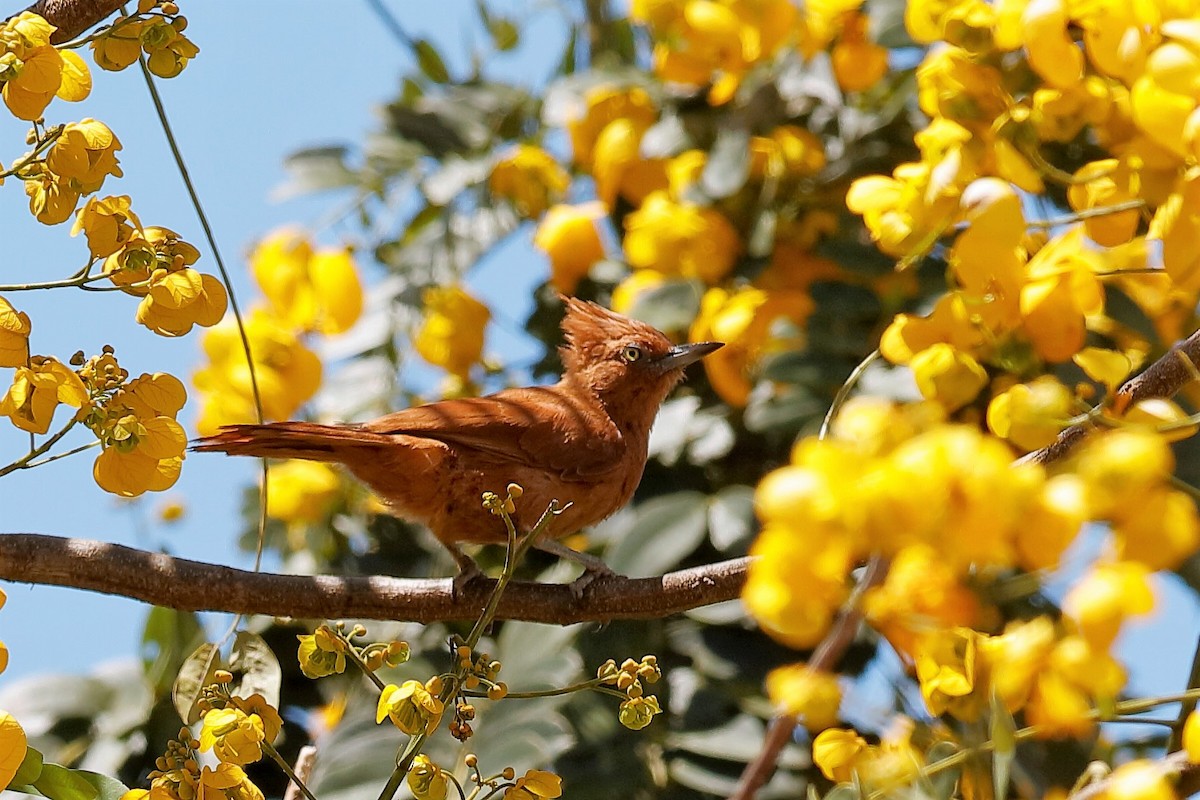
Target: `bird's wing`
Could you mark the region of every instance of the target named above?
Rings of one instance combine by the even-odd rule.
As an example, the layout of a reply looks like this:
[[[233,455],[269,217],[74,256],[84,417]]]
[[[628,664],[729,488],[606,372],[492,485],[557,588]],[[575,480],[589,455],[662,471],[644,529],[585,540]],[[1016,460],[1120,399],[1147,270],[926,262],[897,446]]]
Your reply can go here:
[[[445,400],[396,412],[364,424],[362,428],[375,433],[409,435],[437,440],[461,448],[466,448],[502,461],[558,473],[567,478],[597,477],[619,468],[626,444],[607,416],[555,386],[506,390],[486,397]]]

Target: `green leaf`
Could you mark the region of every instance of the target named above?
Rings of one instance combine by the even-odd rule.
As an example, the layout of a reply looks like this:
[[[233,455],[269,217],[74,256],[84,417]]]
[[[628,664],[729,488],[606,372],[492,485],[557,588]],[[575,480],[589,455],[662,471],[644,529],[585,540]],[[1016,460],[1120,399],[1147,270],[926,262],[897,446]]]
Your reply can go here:
[[[680,331],[689,328],[699,312],[700,302],[703,288],[698,282],[679,279],[666,281],[638,294],[628,315],[647,323],[663,331]]]
[[[708,509],[705,495],[695,491],[685,491],[651,499],[636,508],[636,520],[623,537],[609,548],[605,560],[616,572],[632,577],[647,577],[661,574],[675,566],[694,551],[704,538],[707,528]]]
[[[97,791],[97,800],[119,800],[129,789],[119,780],[99,773],[83,770],[75,770],[73,774],[91,784]]]
[[[579,31],[578,26],[571,26],[570,35],[566,44],[561,58],[556,71],[559,75],[570,75],[574,73],[576,69],[576,52],[578,44],[578,39]]]
[[[79,773],[57,764],[44,763],[39,778],[31,784],[42,794],[51,800],[97,800],[100,795],[99,789]]]
[[[743,485],[731,485],[723,487],[710,501],[708,523],[710,540],[719,551],[726,552],[736,549],[741,553],[747,547],[756,529],[753,500],[755,491],[752,487]]]
[[[446,66],[439,52],[427,39],[416,39],[412,46],[421,72],[436,83],[447,83],[451,79]]]
[[[422,189],[429,202],[437,206],[446,206],[463,190],[486,180],[491,168],[490,160],[484,159],[466,159],[450,156],[442,162],[441,168],[428,177],[422,184]]]
[[[520,39],[520,32],[518,27],[510,20],[503,18],[493,18],[487,26],[494,45],[499,51],[509,51],[518,46]]]
[[[200,717],[198,703],[203,687],[212,683],[215,671],[220,668],[219,650],[216,644],[206,642],[196,649],[186,660],[181,667],[172,690],[172,702],[181,719],[188,725],[194,724]]]
[[[302,149],[286,156],[283,163],[289,179],[281,186],[274,190],[273,197],[284,199],[302,194],[324,191],[357,185],[359,179],[357,172],[349,167],[346,161],[348,150],[345,146],[327,146]]]
[[[233,694],[242,697],[249,697],[256,693],[261,694],[271,706],[278,707],[282,673],[279,662],[273,652],[261,636],[247,631],[238,631],[230,658],[230,670],[236,674],[240,672],[240,679]]]
[[[1013,717],[999,697],[993,692],[991,699],[990,739],[993,744],[993,767],[992,772],[995,792],[994,797],[1000,798],[1007,797],[1012,765],[1016,754],[1016,724]]]
[[[702,188],[710,197],[718,199],[728,197],[734,194],[744,186],[749,176],[750,164],[749,131],[741,128],[726,127],[719,130],[702,174],[700,183]]]
[[[204,640],[204,630],[196,614],[159,607],[153,607],[148,614],[142,636],[141,649],[145,674],[159,696],[168,692],[183,660]]]
[[[10,787],[28,785],[33,784],[41,774],[44,758],[41,752],[32,747],[27,747],[24,758],[10,782]]]

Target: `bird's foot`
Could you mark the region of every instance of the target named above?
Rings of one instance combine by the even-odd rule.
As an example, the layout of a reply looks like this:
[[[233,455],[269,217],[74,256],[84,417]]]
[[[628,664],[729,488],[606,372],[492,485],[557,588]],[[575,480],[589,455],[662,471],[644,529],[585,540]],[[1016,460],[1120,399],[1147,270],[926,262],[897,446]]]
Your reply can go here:
[[[596,581],[621,576],[602,562],[595,565],[588,564],[581,575],[569,584],[572,597],[577,601],[582,600],[587,589]]]
[[[459,570],[452,583],[452,599],[457,601],[464,596],[468,586],[474,582],[486,579],[486,575],[476,561],[455,545],[447,544],[447,548],[457,564]]]

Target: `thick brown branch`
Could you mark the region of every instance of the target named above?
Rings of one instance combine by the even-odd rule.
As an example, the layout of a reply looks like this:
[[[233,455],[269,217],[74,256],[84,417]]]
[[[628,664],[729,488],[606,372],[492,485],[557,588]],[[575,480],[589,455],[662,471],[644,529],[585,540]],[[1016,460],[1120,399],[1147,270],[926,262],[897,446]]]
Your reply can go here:
[[[63,586],[121,596],[183,611],[209,611],[320,619],[357,618],[427,622],[475,618],[484,605],[495,581],[473,580],[455,597],[450,579],[412,579],[381,576],[355,577],[286,575],[258,573],[167,556],[103,542],[32,534],[0,534],[0,579],[38,584]],[[750,559],[743,558],[647,578],[601,577],[589,585],[583,597],[576,600],[569,586],[516,582],[509,585],[496,618],[556,624],[638,618],[660,618],[686,610],[739,597]]]
[[[41,16],[57,28],[51,39],[54,44],[69,41],[100,22],[119,9],[126,0],[38,0],[25,9]]]
[[[1114,398],[1113,409],[1119,413],[1124,411],[1138,401],[1155,398],[1171,398],[1197,377],[1197,367],[1200,363],[1200,331],[1196,331],[1186,339],[1179,342],[1137,376],[1130,379],[1118,390]],[[1063,430],[1054,442],[1046,447],[1023,456],[1019,461],[1043,464],[1052,463],[1062,458],[1095,428],[1091,423],[1083,423]]]

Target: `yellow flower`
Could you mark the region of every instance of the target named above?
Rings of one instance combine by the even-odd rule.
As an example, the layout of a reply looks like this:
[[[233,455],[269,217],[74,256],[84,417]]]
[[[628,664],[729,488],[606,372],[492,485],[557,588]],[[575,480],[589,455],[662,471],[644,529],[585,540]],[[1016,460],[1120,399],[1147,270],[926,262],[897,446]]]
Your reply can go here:
[[[540,147],[522,144],[495,164],[489,178],[489,188],[493,195],[508,199],[522,215],[528,218],[537,218],[550,206],[551,202],[563,194],[569,186],[570,177],[552,156]]]
[[[185,335],[196,325],[210,327],[217,324],[224,316],[228,301],[227,293],[221,281],[214,276],[188,268],[184,268],[177,271],[155,270],[148,280],[148,292],[139,305],[136,315],[137,321],[154,332],[164,336],[172,337]]]
[[[174,418],[186,400],[186,392],[181,382],[172,375],[159,373],[152,375],[144,374],[117,390],[104,405],[89,415],[87,422],[104,448],[94,463],[93,476],[99,486],[107,491],[127,497],[137,496],[147,491],[162,491],[171,487],[178,478],[186,446],[186,434]]]
[[[810,731],[820,731],[837,724],[841,693],[836,675],[827,672],[810,669],[807,664],[796,664],[772,670],[766,677],[766,688],[768,696],[775,706],[800,719]]]
[[[742,287],[731,292],[719,287],[707,289],[702,299],[700,311],[689,332],[691,341],[724,341],[727,345],[704,362],[705,370],[714,389],[725,402],[735,406],[745,406],[753,386],[750,373],[759,359],[772,352],[797,347],[796,340],[774,335],[784,322],[799,328],[814,308],[813,302],[806,292],[785,289],[768,291],[752,287]]]
[[[1086,346],[1071,358],[1091,379],[1104,384],[1109,394],[1114,393],[1132,369],[1134,365],[1129,357],[1121,352]]]
[[[991,691],[1002,701],[1009,712],[1014,713],[1024,707],[1033,690],[1037,678],[1045,669],[1056,640],[1054,624],[1048,617],[1041,616],[1028,621],[1008,623],[1002,635],[991,637],[982,637],[979,642],[979,654],[987,665]]]
[[[827,632],[835,613],[847,596],[846,576],[852,564],[852,550],[846,534],[834,523],[821,524],[807,520],[804,527],[796,528],[783,524],[768,524],[755,541],[751,549],[752,560],[742,598],[751,614],[768,634],[791,647],[806,648],[815,646]]]
[[[218,759],[225,763],[244,765],[258,761],[262,756],[262,742],[267,739],[263,723],[257,714],[248,714],[239,708],[231,706],[221,709],[214,708],[204,714],[203,725],[200,735],[200,749],[205,752],[212,750]]]
[[[1086,693],[1059,671],[1053,670],[1041,674],[1037,679],[1033,694],[1025,708],[1026,720],[1037,728],[1043,737],[1062,737],[1083,738],[1092,732],[1095,722],[1091,716],[1091,704]]]
[[[46,165],[49,170],[67,180],[80,194],[87,194],[98,190],[108,175],[120,178],[123,174],[117,161],[116,152],[122,148],[121,143],[105,123],[86,117],[80,122],[67,124],[47,154]]]
[[[1064,612],[1077,626],[1084,639],[1097,651],[1107,651],[1120,632],[1120,627],[1129,616],[1148,614],[1155,606],[1154,595],[1149,582],[1150,573],[1148,567],[1135,562],[1123,561],[1098,564],[1075,583],[1064,598],[1062,606]]]
[[[363,304],[363,294],[356,267],[348,249],[314,250],[303,233],[293,229],[282,229],[271,234],[258,243],[250,258],[252,271],[274,314],[304,331],[317,331],[327,334],[338,334],[347,330],[359,319]]]
[[[406,781],[416,800],[444,800],[448,793],[448,780],[444,772],[424,754],[418,754],[413,760],[406,777]]]
[[[87,97],[91,89],[91,78],[87,66],[79,56],[70,50],[59,50],[50,43],[50,36],[57,29],[41,17],[28,11],[23,11],[0,26],[0,80],[4,102],[17,119],[33,121],[41,117],[54,95],[73,103]]]
[[[269,473],[268,516],[288,523],[310,523],[325,520],[341,495],[342,482],[337,471],[328,464],[301,460],[289,460],[272,467]]]
[[[742,246],[736,231],[723,214],[718,211],[672,200],[664,190],[650,194],[639,209],[628,215],[625,220],[626,233],[624,250],[629,263],[634,268],[654,269],[668,275],[699,278],[707,283],[714,283],[726,275],[733,266]]]
[[[428,690],[426,686],[415,680],[409,680],[398,686],[390,684],[383,689],[378,702],[377,713],[377,723],[381,723],[385,718],[389,718],[398,729],[407,734],[430,733],[438,727],[444,708],[442,701]]]
[[[52,357],[36,356],[30,360],[30,366],[18,366],[12,384],[0,401],[0,416],[7,416],[16,427],[32,433],[43,434],[48,431],[58,405],[63,404],[79,408],[88,403],[88,393],[79,377],[68,367]]]
[[[292,327],[262,309],[256,309],[246,316],[246,334],[250,342],[265,415],[270,419],[287,419],[315,393],[321,382],[322,367],[319,358],[301,343]],[[202,397],[201,415],[197,425],[200,435],[211,435],[222,425],[249,422],[256,420],[249,370],[236,324],[230,318],[206,332],[202,343],[208,362],[192,379]]]
[[[868,39],[866,35],[867,16],[859,13],[851,13],[845,18],[843,31],[830,55],[835,78],[842,90],[848,92],[863,91],[873,86],[888,72],[888,50]]]
[[[1086,484],[1091,505],[1097,517],[1109,517],[1123,520],[1139,512],[1142,499],[1154,488],[1166,480],[1174,469],[1174,457],[1165,440],[1153,432],[1131,428],[1108,431],[1090,438],[1078,454],[1076,471]]]
[[[557,205],[551,208],[539,225],[534,235],[534,245],[546,253],[550,261],[550,282],[558,292],[569,295],[574,292],[579,281],[587,275],[593,264],[604,256],[604,248],[597,225],[607,214],[603,204],[596,202],[577,205]]]
[[[154,18],[146,21],[140,33],[142,48],[147,54],[147,68],[155,75],[162,78],[171,78],[177,76],[184,68],[189,60],[198,54],[199,48],[183,34],[187,21],[180,16],[169,22],[161,18]]]
[[[568,120],[567,129],[571,139],[575,162],[590,172],[593,162],[593,148],[604,129],[613,121],[624,119],[636,124],[651,125],[658,116],[658,112],[648,93],[643,88],[602,86],[589,90],[585,96],[586,110],[583,116]]]
[[[1194,501],[1181,491],[1159,487],[1142,496],[1136,509],[1126,515],[1112,528],[1118,543],[1118,555],[1121,559],[1140,562],[1153,570],[1174,570],[1200,547],[1200,521]]]
[[[317,628],[312,635],[298,635],[299,645],[298,656],[300,667],[305,676],[313,679],[344,672],[346,661],[346,643],[323,624]]]
[[[1128,160],[1106,159],[1088,163],[1075,172],[1073,182],[1068,191],[1068,200],[1072,210],[1079,211],[1108,207],[1138,199],[1142,191],[1141,180],[1138,170],[1132,168]],[[1087,234],[1092,240],[1105,247],[1113,247],[1130,241],[1136,232],[1141,217],[1137,208],[1116,213],[1110,213],[1089,217],[1083,221]]]
[[[1188,760],[1192,763],[1200,763],[1200,712],[1192,711],[1186,719],[1182,736],[1183,746],[1188,755]]]
[[[562,780],[560,776],[546,771],[532,769],[516,781],[514,785],[506,789],[504,795],[504,800],[551,800],[562,796]]]
[[[924,397],[939,403],[950,413],[972,402],[988,382],[987,372],[970,354],[959,350],[947,343],[937,343],[913,355],[910,364],[918,387]]]
[[[1066,88],[1078,83],[1083,77],[1083,53],[1068,34],[1067,28],[1069,21],[1066,4],[1063,0],[1039,0],[1028,4],[1021,19],[1023,39],[1030,66],[1050,85],[1057,88]]]
[[[623,726],[631,730],[640,730],[650,725],[654,716],[663,712],[655,695],[646,695],[627,699],[620,704],[619,711],[619,720]]]
[[[1103,791],[1098,794],[1104,800],[1174,800],[1177,796],[1172,780],[1163,765],[1149,759],[1140,759],[1119,765],[1107,779]]]
[[[921,544],[914,544],[903,548],[896,555],[884,583],[870,590],[864,598],[864,609],[869,620],[898,651],[911,656],[915,653],[920,632],[931,624],[943,627],[974,625],[980,614],[979,602],[975,595],[962,584],[955,572],[932,546]]]
[[[981,673],[982,664],[978,661],[978,651],[982,635],[969,628],[955,628],[931,632],[919,640],[915,656],[915,664],[922,695],[930,712],[936,717],[947,712],[968,723],[977,719],[987,702],[986,684]]]
[[[827,779],[838,782],[846,782],[851,779],[856,761],[867,751],[867,742],[852,729],[829,728],[818,734],[813,741],[812,746],[813,761]]]
[[[993,398],[987,409],[987,425],[992,432],[1025,450],[1030,451],[1049,445],[1070,420],[1073,398],[1071,391],[1054,377],[1046,374],[1027,384],[1018,384]]]
[[[851,185],[846,197],[847,208],[854,213],[860,214],[872,237],[883,252],[896,257],[908,256],[922,251],[933,243],[951,223],[958,206],[956,197],[936,194],[931,203],[926,203],[931,177],[931,166],[920,163],[907,163],[896,167],[892,177],[874,175],[857,179]]]
[[[137,61],[141,51],[141,33],[146,21],[138,20],[124,21],[118,26],[107,28],[91,41],[93,59],[100,68],[109,71],[118,71],[123,70]]]
[[[34,164],[23,174],[25,191],[29,199],[30,210],[38,221],[47,225],[59,224],[69,218],[74,211],[80,197],[79,191],[71,186],[70,182],[48,169],[45,164],[40,162]]]
[[[29,346],[28,341],[31,330],[31,321],[26,313],[17,311],[8,301],[0,296],[0,367],[17,367],[26,365],[29,357]]]
[[[1075,539],[1084,523],[1090,516],[1086,485],[1078,476],[1067,473],[1050,478],[1025,514],[1023,522],[1016,530],[1016,545],[1019,565],[1030,570],[1057,568],[1063,553]]]
[[[472,365],[480,361],[483,349],[485,328],[490,318],[489,308],[458,286],[428,288],[423,294],[424,318],[414,342],[418,354],[428,362],[462,378],[466,378]]]
[[[115,253],[137,236],[145,236],[139,217],[131,211],[131,201],[129,196],[111,196],[101,199],[92,197],[78,212],[70,235],[75,236],[82,230],[85,234],[92,258],[104,258]]]
[[[13,716],[4,711],[0,711],[0,791],[7,789],[27,754],[27,738],[21,726]]]
[[[641,156],[641,140],[650,123],[626,119],[617,119],[607,125],[601,132],[594,145],[591,170],[595,180],[597,196],[609,208],[614,208],[619,195],[634,206],[639,205],[652,192],[664,190],[669,186],[667,163],[662,159],[646,159]]]

